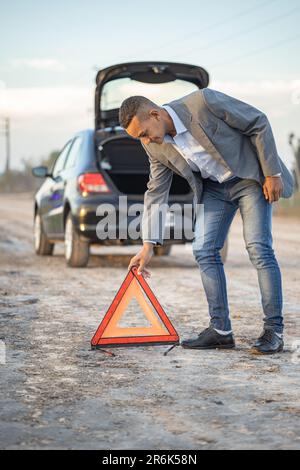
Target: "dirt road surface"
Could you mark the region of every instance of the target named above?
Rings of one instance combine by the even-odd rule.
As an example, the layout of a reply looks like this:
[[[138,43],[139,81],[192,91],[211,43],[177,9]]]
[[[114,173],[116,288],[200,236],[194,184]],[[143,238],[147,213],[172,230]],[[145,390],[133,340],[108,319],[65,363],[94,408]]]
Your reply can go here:
[[[226,269],[230,308],[238,348],[234,351],[190,351],[177,347],[165,357],[166,346],[117,349],[114,359],[90,348],[90,340],[126,274],[129,260],[138,248],[95,248],[88,267],[83,269],[72,269],[65,266],[62,246],[56,246],[54,257],[36,257],[32,245],[32,202],[30,194],[0,196],[0,293],[2,365],[1,365],[0,447],[8,449],[46,449],[50,448],[99,449],[294,449],[300,448],[300,354],[293,352],[295,342],[300,340],[300,301],[299,278],[300,254],[300,221],[296,219],[273,217],[274,248],[283,274],[286,349],[284,354],[270,357],[256,357],[249,354],[249,346],[260,333],[262,316],[257,278],[244,247],[240,214],[235,217],[230,233],[228,258]],[[208,324],[207,306],[198,268],[192,254],[191,245],[173,247],[171,256],[152,258],[150,268],[152,275],[149,283],[180,335],[181,339],[195,335]]]

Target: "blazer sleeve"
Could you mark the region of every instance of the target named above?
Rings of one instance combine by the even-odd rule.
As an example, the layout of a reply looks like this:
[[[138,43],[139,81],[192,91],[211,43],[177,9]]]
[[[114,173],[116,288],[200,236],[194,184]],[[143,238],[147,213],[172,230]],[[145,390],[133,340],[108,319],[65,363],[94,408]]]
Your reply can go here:
[[[207,88],[202,90],[203,99],[209,110],[217,117],[222,120],[231,127],[238,130],[243,134],[249,137],[257,152],[257,154],[264,176],[274,176],[282,171],[280,160],[271,126],[267,117],[263,112],[248,104],[218,91]]]
[[[142,145],[148,156],[150,167],[149,179],[147,185],[147,189],[144,195],[144,206],[142,220],[142,237],[143,241],[152,241],[159,245],[163,245],[164,232],[168,203],[169,193],[173,177],[173,171],[156,159],[152,157],[143,143]]]

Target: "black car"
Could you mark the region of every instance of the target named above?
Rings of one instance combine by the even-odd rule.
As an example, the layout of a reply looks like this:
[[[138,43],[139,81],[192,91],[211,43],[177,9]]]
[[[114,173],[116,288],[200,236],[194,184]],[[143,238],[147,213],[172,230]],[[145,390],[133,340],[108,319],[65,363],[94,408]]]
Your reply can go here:
[[[131,138],[119,125],[118,114],[121,103],[128,96],[139,94],[146,96],[160,105],[204,87],[208,85],[209,78],[207,72],[201,67],[186,64],[163,62],[135,62],[115,65],[99,71],[96,78],[95,103],[95,129],[89,129],[76,133],[64,146],[51,169],[44,167],[34,167],[33,175],[47,178],[35,195],[34,212],[34,230],[35,250],[38,255],[52,255],[55,243],[65,241],[65,256],[68,265],[74,267],[86,266],[89,258],[89,249],[91,244],[142,244],[141,236],[134,240],[125,236],[114,239],[100,239],[96,229],[102,215],[96,215],[97,207],[101,204],[110,204],[119,212],[119,196],[126,195],[128,207],[137,202],[142,203],[149,178],[149,160],[139,140]],[[187,180],[174,173],[169,196],[169,204],[174,203],[181,205],[192,202],[193,194]],[[172,237],[172,223],[171,214],[167,222],[170,226],[171,239],[166,239],[163,246],[155,247],[154,252],[158,255],[169,254],[172,243],[186,243],[186,238],[176,239]]]

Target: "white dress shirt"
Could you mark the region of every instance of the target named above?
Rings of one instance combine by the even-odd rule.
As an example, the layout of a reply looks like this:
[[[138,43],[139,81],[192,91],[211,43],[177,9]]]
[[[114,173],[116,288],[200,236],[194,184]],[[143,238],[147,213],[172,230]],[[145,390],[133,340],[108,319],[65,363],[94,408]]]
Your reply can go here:
[[[176,134],[173,138],[168,134],[165,135],[164,142],[172,144],[176,149],[185,159],[193,171],[200,171],[203,178],[208,178],[221,183],[226,180],[234,178],[234,174],[223,164],[212,157],[191,134],[186,128],[178,116],[172,108],[167,105],[162,106],[172,118],[176,130]]]

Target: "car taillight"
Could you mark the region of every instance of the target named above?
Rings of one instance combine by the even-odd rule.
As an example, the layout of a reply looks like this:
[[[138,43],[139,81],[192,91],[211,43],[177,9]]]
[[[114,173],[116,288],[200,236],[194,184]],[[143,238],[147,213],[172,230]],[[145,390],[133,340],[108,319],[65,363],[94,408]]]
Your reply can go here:
[[[80,175],[78,179],[78,184],[79,188],[82,193],[106,193],[111,192],[106,183],[102,175],[101,174],[93,173],[87,173]]]

